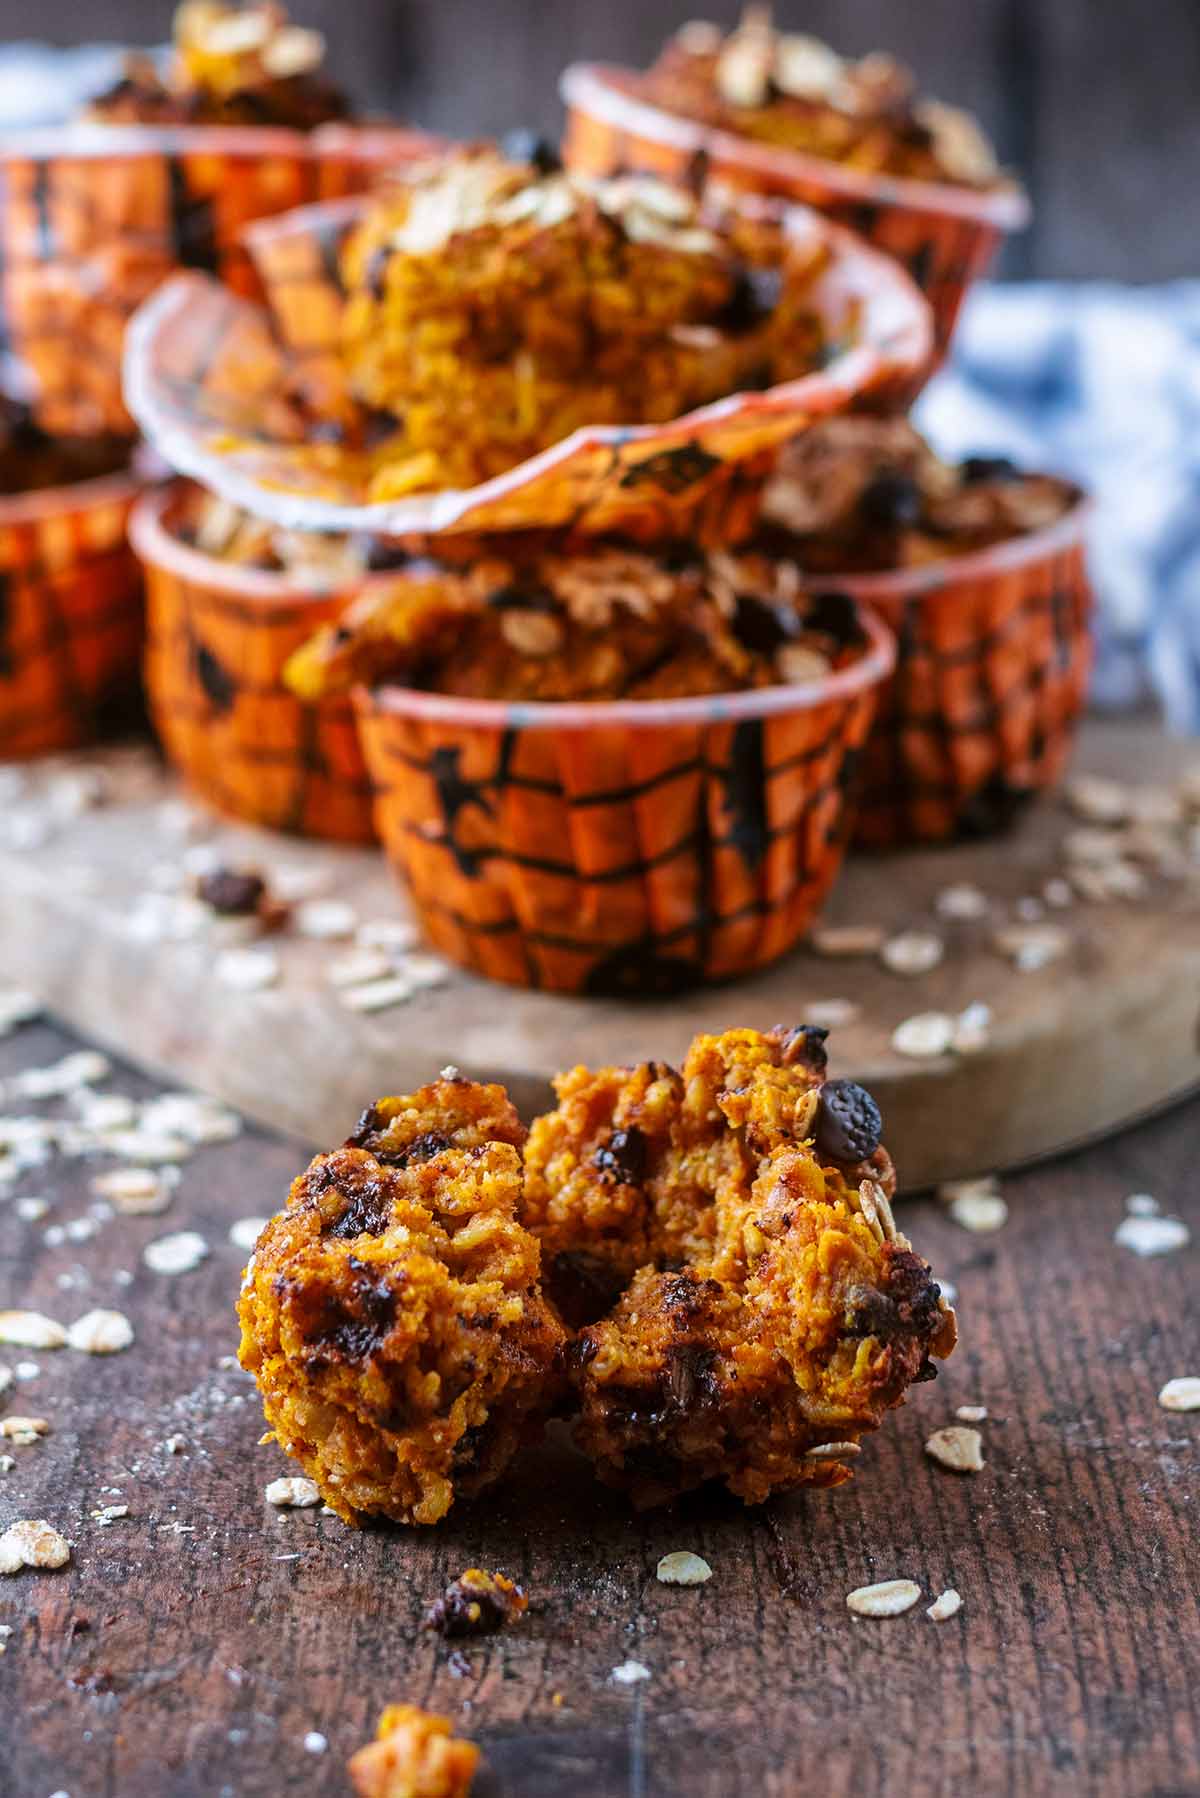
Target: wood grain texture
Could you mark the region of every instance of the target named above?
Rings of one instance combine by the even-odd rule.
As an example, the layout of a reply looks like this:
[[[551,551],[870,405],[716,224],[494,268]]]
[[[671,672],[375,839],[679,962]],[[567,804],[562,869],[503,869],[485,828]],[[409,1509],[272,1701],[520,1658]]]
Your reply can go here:
[[[967,1236],[930,1202],[905,1207],[904,1226],[958,1289],[963,1343],[935,1386],[922,1386],[864,1453],[853,1485],[752,1510],[706,1495],[641,1519],[599,1489],[561,1441],[525,1459],[512,1483],[430,1532],[352,1531],[321,1513],[271,1511],[262,1487],[287,1468],[277,1449],[255,1447],[261,1420],[250,1384],[228,1366],[240,1256],[226,1241],[233,1220],[277,1205],[302,1150],[258,1133],[197,1155],[165,1217],[111,1220],[91,1242],[53,1249],[0,1203],[0,1305],[32,1304],[67,1322],[95,1304],[118,1304],[138,1330],[134,1348],[106,1361],[62,1351],[27,1356],[41,1367],[7,1407],[49,1417],[54,1431],[0,1478],[0,1520],[45,1515],[75,1541],[71,1568],[0,1580],[0,1620],[14,1630],[0,1664],[0,1798],[278,1798],[343,1792],[342,1764],[387,1701],[406,1699],[447,1711],[486,1751],[478,1798],[727,1798],[731,1792],[893,1798],[896,1793],[1172,1798],[1200,1790],[1199,1417],[1162,1412],[1154,1397],[1167,1377],[1200,1370],[1199,1248],[1140,1262],[1111,1242],[1128,1192],[1150,1190],[1200,1232],[1195,1160],[1200,1104],[1193,1103],[1102,1147],[1007,1183],[1011,1221],[992,1237]],[[534,1602],[518,1630],[467,1649],[470,1673],[455,1678],[445,1647],[418,1629],[423,1607],[467,1564],[505,1569],[525,1582]],[[918,1609],[890,1622],[853,1619],[843,1597],[864,1581],[901,1575],[964,1595],[960,1616],[937,1626]],[[987,1404],[985,1473],[965,1478],[940,1471],[921,1452],[925,1435],[970,1402]],[[201,1230],[213,1251],[199,1270],[168,1281],[139,1262],[145,1241],[181,1226]],[[0,1047],[0,1076],[74,1046],[50,1026],[32,1026]],[[666,1589],[653,1578],[658,1556],[679,1547],[704,1553],[715,1576],[700,1590]],[[57,1223],[84,1214],[86,1170],[77,1163],[21,1185],[50,1194]],[[116,1489],[132,1516],[103,1530],[88,1518]],[[621,1688],[609,1672],[631,1656],[652,1670],[649,1682]],[[325,1756],[304,1751],[312,1729],[329,1738]],[[141,1094],[148,1083],[122,1072],[112,1085]],[[175,1432],[187,1446],[172,1457],[160,1445]]]
[[[774,11],[782,25],[823,35],[850,54],[889,47],[912,63],[928,92],[973,109],[1030,188],[1037,209],[1033,230],[1012,241],[1000,264],[1005,273],[1069,278],[1166,279],[1195,273],[1194,233],[1179,227],[1200,179],[1200,134],[1195,131],[1195,91],[1200,73],[1200,11],[1191,0],[1155,0],[1151,9],[1120,0],[975,0],[968,10],[954,0],[778,0]],[[557,75],[567,61],[587,58],[645,64],[688,12],[677,0],[621,0],[602,6],[574,0],[360,0],[351,8],[332,0],[295,0],[296,16],[328,32],[333,68],[361,100],[434,128],[470,137],[525,124],[558,131]],[[147,44],[163,37],[169,12],[159,0],[112,0],[95,19],[74,0],[41,0],[34,25],[21,0],[0,0],[0,31],[6,36],[40,35],[64,44],[92,35]],[[714,0],[697,11],[729,25],[741,11],[739,0]]]
[[[918,980],[889,973],[875,959],[832,960],[802,948],[754,978],[669,998],[599,1001],[502,987],[461,972],[404,1006],[366,1017],[349,1011],[327,981],[327,967],[343,947],[278,936],[281,982],[268,992],[238,993],[212,979],[212,941],[148,942],[127,927],[160,863],[178,867],[183,847],[161,830],[161,804],[170,788],[121,763],[114,766],[114,802],[74,820],[37,851],[0,849],[0,981],[31,988],[62,1018],[149,1066],[209,1089],[250,1115],[311,1142],[341,1140],[367,1097],[415,1088],[430,1066],[453,1062],[473,1076],[504,1079],[527,1117],[546,1106],[551,1074],[582,1059],[594,1066],[682,1055],[695,1032],[803,1021],[810,1005],[835,997],[858,1004],[861,1015],[832,1038],[837,1070],[867,1083],[879,1098],[898,1163],[909,1186],[1035,1159],[1142,1115],[1200,1081],[1200,879],[1157,882],[1146,901],[1051,914],[1072,934],[1069,954],[1035,973],[1017,973],[992,947],[993,932],[1018,900],[1061,871],[1060,841],[1071,820],[1056,800],[1041,804],[1006,840],[886,857],[854,857],[833,896],[827,921],[875,924],[890,932],[936,929],[948,946],[942,966]],[[315,868],[364,920],[403,913],[404,902],[378,855],[215,824],[213,840],[231,866]],[[1195,759],[1191,745],[1168,742],[1154,727],[1094,726],[1085,737],[1078,763],[1136,781],[1167,780]],[[977,1001],[992,1007],[992,1042],[980,1054],[916,1062],[893,1051],[890,1034],[904,1018],[932,1008],[956,1014]],[[943,924],[932,911],[936,894],[956,882],[977,883],[995,902],[988,920]]]

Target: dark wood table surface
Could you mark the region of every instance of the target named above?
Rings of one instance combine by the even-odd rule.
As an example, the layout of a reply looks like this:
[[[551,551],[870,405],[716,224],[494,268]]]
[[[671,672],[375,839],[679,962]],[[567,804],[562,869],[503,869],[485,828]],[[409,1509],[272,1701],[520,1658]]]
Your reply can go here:
[[[231,1222],[275,1208],[306,1150],[253,1131],[193,1157],[164,1216],[112,1218],[85,1242],[53,1231],[86,1214],[96,1162],[62,1161],[26,1174],[0,1204],[0,1306],[33,1307],[67,1323],[96,1305],[124,1310],[138,1333],[132,1349],[110,1357],[0,1347],[0,1363],[39,1367],[8,1390],[0,1409],[47,1417],[53,1430],[0,1475],[0,1523],[45,1516],[74,1543],[70,1567],[0,1579],[0,1622],[12,1628],[0,1665],[0,1793],[5,1798],[263,1798],[348,1791],[343,1764],[389,1700],[442,1709],[485,1748],[477,1798],[770,1794],[1197,1794],[1200,1783],[1200,1415],[1165,1412],[1155,1398],[1168,1377],[1200,1373],[1198,1246],[1146,1261],[1113,1243],[1127,1194],[1146,1190],[1200,1233],[1200,1100],[1102,1145],[1005,1182],[1011,1217],[997,1234],[969,1235],[930,1200],[906,1206],[902,1224],[958,1290],[962,1345],[935,1385],[922,1386],[862,1455],[854,1484],[749,1510],[712,1495],[642,1518],[597,1488],[563,1441],[528,1456],[510,1483],[429,1533],[350,1529],[318,1510],[277,1511],[263,1501],[266,1482],[291,1470],[276,1446],[256,1447],[262,1424],[252,1385],[231,1363],[240,1254],[227,1237]],[[468,1564],[508,1570],[529,1589],[531,1612],[515,1631],[466,1646],[466,1670],[419,1624],[426,1604]],[[968,1403],[986,1404],[984,1473],[954,1476],[925,1457],[923,1440]],[[849,1589],[894,1575],[917,1579],[928,1597],[899,1619],[863,1621],[845,1608]],[[165,1278],[140,1262],[145,1242],[183,1227],[201,1232],[212,1252],[196,1271]],[[55,1027],[37,1022],[0,1045],[0,1079],[76,1046]],[[700,1589],[666,1588],[654,1578],[659,1556],[677,1548],[704,1554],[714,1577]],[[930,1622],[923,1605],[949,1585],[966,1601],[953,1621]],[[38,1192],[51,1201],[40,1223],[21,1219],[14,1200]],[[146,1094],[152,1083],[118,1068],[105,1089]],[[632,1658],[652,1677],[623,1686],[610,1673]],[[130,1516],[103,1528],[89,1513],[122,1501]],[[7,1098],[0,1112],[47,1109]]]

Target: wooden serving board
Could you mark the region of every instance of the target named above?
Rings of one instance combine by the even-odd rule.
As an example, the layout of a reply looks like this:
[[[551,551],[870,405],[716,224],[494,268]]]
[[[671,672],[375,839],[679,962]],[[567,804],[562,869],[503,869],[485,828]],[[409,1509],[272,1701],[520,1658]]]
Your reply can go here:
[[[70,765],[106,769],[110,799],[59,825],[33,847],[54,773],[31,773],[28,794],[4,797],[6,815],[33,816],[23,847],[0,847],[0,981],[32,989],[59,1018],[153,1070],[219,1096],[252,1117],[320,1145],[343,1139],[365,1102],[382,1093],[412,1089],[449,1061],[470,1074],[504,1079],[527,1115],[545,1104],[550,1074],[581,1060],[594,1064],[680,1057],[694,1032],[802,1021],[814,1003],[847,999],[862,1009],[831,1041],[833,1069],[867,1083],[883,1108],[887,1137],[907,1188],[1034,1160],[1110,1131],[1175,1099],[1200,1082],[1200,869],[1183,881],[1152,877],[1148,897],[1135,903],[1079,904],[1050,916],[1072,933],[1069,953],[1037,971],[1018,972],[992,946],[994,929],[1062,867],[1061,839],[1071,820],[1059,801],[1046,800],[1004,841],[849,861],[825,922],[881,924],[887,931],[936,927],[948,948],[938,969],[915,980],[888,972],[875,959],[833,960],[803,948],[761,975],[723,988],[643,1002],[576,999],[495,986],[459,972],[404,1005],[368,1016],[350,1011],[328,980],[328,962],[347,948],[282,932],[271,939],[283,971],[275,988],[242,994],[213,980],[214,941],[150,942],[129,930],[136,905],[178,870],[187,840],[211,841],[234,866],[313,871],[327,894],[351,900],[361,920],[404,916],[404,904],[379,854],[271,837],[195,811],[190,840],[180,836],[180,790],[143,756],[120,752]],[[1093,724],[1083,735],[1076,766],[1144,784],[1171,781],[1195,755],[1195,745],[1172,742],[1148,724]],[[895,1053],[890,1038],[901,1020],[927,1010],[958,1013],[976,1001],[992,1008],[990,1043],[978,1053],[918,1062]],[[957,924],[934,919],[935,895],[954,882],[975,883],[994,901],[989,919]]]

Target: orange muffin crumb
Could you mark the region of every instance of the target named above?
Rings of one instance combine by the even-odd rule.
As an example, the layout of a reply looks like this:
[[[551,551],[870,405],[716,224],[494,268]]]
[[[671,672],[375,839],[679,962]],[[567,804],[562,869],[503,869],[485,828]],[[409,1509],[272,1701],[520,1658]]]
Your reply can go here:
[[[475,1745],[452,1735],[450,1719],[410,1705],[392,1705],[381,1714],[376,1740],[357,1750],[346,1767],[359,1798],[467,1798],[481,1753]]]
[[[317,1158],[292,1187],[287,1207],[267,1225],[247,1270],[239,1303],[242,1365],[258,1380],[266,1416],[280,1443],[316,1482],[328,1504],[350,1523],[376,1513],[404,1523],[435,1524],[459,1495],[473,1495],[497,1478],[523,1441],[536,1436],[558,1392],[564,1332],[541,1293],[539,1244],[517,1219],[522,1183],[520,1123],[501,1087],[477,1085],[450,1073],[411,1096],[381,1100],[365,1114],[349,1145]]]

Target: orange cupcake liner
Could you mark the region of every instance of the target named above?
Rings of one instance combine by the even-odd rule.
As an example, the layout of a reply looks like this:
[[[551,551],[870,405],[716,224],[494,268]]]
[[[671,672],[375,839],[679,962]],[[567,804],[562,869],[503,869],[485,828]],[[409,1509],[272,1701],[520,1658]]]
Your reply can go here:
[[[0,137],[0,294],[10,353],[29,375],[34,416],[48,433],[66,435],[132,432],[133,426],[121,395],[121,360],[125,326],[138,306],[174,268],[207,269],[239,293],[254,294],[258,283],[241,238],[246,225],[267,215],[365,187],[383,165],[429,152],[434,140],[406,132],[331,126],[307,135],[273,128],[93,126]]]
[[[285,687],[281,673],[290,656],[320,625],[337,616],[351,595],[347,591],[313,594],[281,574],[245,568],[196,551],[171,534],[181,497],[178,489],[144,495],[130,521],[130,539],[145,569],[147,590],[146,685],[151,715],[169,759],[196,791],[224,812],[269,828],[354,843],[374,841],[372,795],[350,700],[339,698],[308,707]]]
[[[79,747],[101,735],[106,721],[136,699],[143,633],[142,574],[125,536],[130,510],[144,482],[132,471],[60,487],[0,498],[0,758],[18,758]]]
[[[1003,830],[1035,794],[1055,784],[1062,774],[1086,700],[1093,653],[1090,625],[1092,597],[1083,539],[1090,507],[1082,498],[1057,524],[987,550],[916,568],[874,575],[822,577],[822,586],[847,592],[882,617],[897,639],[897,671],[881,691],[876,723],[865,749],[855,841],[871,849],[989,834]]]
[[[568,111],[564,153],[568,167],[599,176],[625,170],[647,171],[689,187],[710,177],[729,186],[808,205],[853,230],[900,262],[933,306],[939,359],[946,352],[965,293],[990,263],[1003,234],[1023,227],[1029,221],[1029,201],[1015,185],[986,191],[859,170],[803,152],[766,145],[677,116],[637,97],[634,72],[608,66],[579,64],[566,70],[560,88]]]
[[[533,705],[467,700],[391,687],[355,693],[365,756],[377,789],[377,825],[391,861],[408,888],[429,939],[451,960],[498,981],[561,991],[644,995],[737,976],[775,960],[796,943],[814,919],[838,871],[852,819],[848,789],[874,713],[875,690],[893,665],[892,641],[877,619],[867,617],[868,646],[860,660],[811,687],[779,687],[706,698]]]
[[[778,446],[813,422],[865,398],[907,393],[931,356],[932,330],[928,307],[901,269],[853,236],[803,208],[788,208],[783,223],[802,255],[817,239],[832,251],[811,287],[831,355],[823,367],[764,391],[732,395],[665,424],[589,426],[479,486],[369,503],[362,463],[274,428],[280,393],[301,385],[309,394],[326,395],[331,416],[346,397],[338,346],[345,295],[340,282],[338,248],[363,205],[352,199],[264,221],[247,232],[247,242],[269,299],[270,314],[198,275],[176,275],[145,303],[131,325],[125,360],[125,392],[130,411],[165,461],[241,507],[288,528],[408,536],[569,527],[588,534],[619,532],[647,542],[679,534],[745,533],[754,519],[760,487]]]

